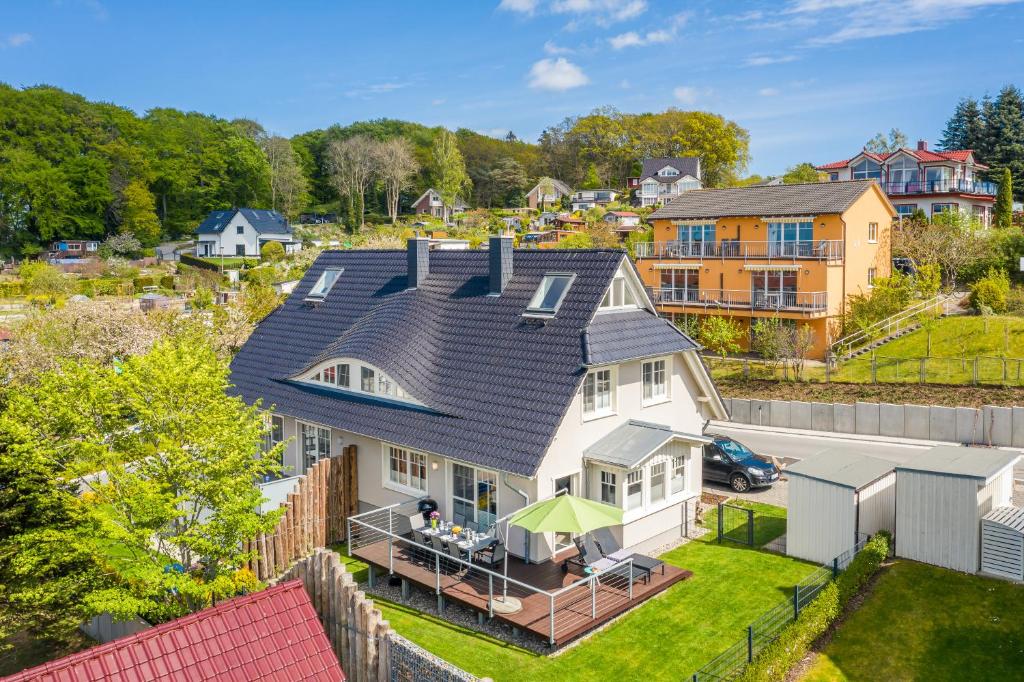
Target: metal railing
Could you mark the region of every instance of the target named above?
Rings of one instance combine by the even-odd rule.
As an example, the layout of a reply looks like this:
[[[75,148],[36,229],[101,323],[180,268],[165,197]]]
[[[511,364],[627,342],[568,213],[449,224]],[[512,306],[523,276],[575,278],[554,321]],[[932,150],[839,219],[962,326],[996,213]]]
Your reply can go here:
[[[547,590],[507,576],[507,567],[512,555],[506,554],[505,573],[500,573],[417,542],[395,532],[399,528],[398,517],[404,506],[411,513],[415,511],[415,501],[388,506],[348,518],[347,550],[350,557],[356,549],[386,541],[388,549],[388,572],[393,575],[396,562],[410,562],[434,571],[434,591],[438,600],[438,613],[442,612],[445,591],[457,598],[459,593],[480,599],[486,595],[487,618],[494,618],[495,603],[511,596],[521,600],[532,597],[546,599],[548,606],[547,628],[549,645],[555,646],[557,632],[573,631],[633,600],[633,582],[643,574],[634,570],[632,557],[624,560],[605,570],[581,578],[556,590]],[[375,578],[372,564],[368,573],[371,587]],[[456,579],[442,586],[442,576]]]
[[[761,651],[775,641],[786,627],[797,619],[799,615],[840,572],[846,569],[858,552],[864,548],[869,536],[859,533],[854,536],[854,545],[834,558],[831,562],[822,565],[811,574],[794,586],[792,596],[776,604],[747,626],[745,636],[717,656],[688,678],[693,682],[731,680],[739,676]]]
[[[984,181],[957,179],[944,179],[942,180],[922,180],[903,182],[887,182],[882,185],[885,192],[890,195],[919,194],[959,193],[996,196],[998,189],[998,184]]]
[[[919,315],[939,315],[947,313],[950,305],[955,298],[947,295],[941,294],[915,304],[894,315],[874,323],[869,326],[841,338],[832,344],[831,349],[837,360],[842,361],[848,358],[853,351],[875,340],[882,339],[919,324]]]
[[[822,313],[827,312],[828,304],[827,292],[725,290],[680,288],[662,288],[653,288],[652,296],[656,304],[679,304],[721,309],[741,309]]]
[[[636,258],[688,259],[733,259],[756,260],[801,260],[805,259],[834,262],[843,260],[844,254],[844,246],[842,240],[760,241],[721,240],[723,241],[664,241],[642,242],[635,245]]]

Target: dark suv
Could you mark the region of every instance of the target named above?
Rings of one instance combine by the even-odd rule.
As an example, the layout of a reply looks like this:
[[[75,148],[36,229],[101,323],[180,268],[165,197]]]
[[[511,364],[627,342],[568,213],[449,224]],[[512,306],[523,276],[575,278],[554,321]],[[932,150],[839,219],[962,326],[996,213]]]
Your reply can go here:
[[[779,479],[779,470],[775,465],[756,455],[747,447],[735,440],[721,435],[707,434],[714,442],[703,446],[703,476],[705,480],[727,483],[735,492],[745,492],[753,488],[769,486]]]

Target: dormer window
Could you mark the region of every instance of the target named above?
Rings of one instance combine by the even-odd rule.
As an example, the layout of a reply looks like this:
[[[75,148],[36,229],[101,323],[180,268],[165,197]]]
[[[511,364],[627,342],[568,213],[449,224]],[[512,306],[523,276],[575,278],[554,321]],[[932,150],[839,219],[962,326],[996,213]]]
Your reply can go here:
[[[570,273],[551,273],[544,276],[529,304],[526,311],[526,315],[549,316],[555,316],[563,300],[576,276]]]
[[[321,300],[325,298],[341,275],[344,268],[327,268],[320,276],[307,296],[307,300]]]
[[[664,167],[659,172],[659,176],[666,177],[671,177],[676,176],[680,174],[678,170],[672,167]]]
[[[385,372],[364,362],[348,358],[322,363],[314,370],[302,377],[294,377],[297,381],[340,389],[340,391],[392,399],[422,405],[422,403],[410,396],[402,386]]]

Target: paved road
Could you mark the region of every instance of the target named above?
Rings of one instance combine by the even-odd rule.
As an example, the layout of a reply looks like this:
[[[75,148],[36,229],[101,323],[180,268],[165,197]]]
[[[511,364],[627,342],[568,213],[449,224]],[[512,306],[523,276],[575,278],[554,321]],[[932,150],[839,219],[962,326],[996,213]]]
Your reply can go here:
[[[732,437],[748,446],[756,453],[779,458],[785,463],[815,455],[826,450],[839,450],[860,453],[890,460],[899,464],[909,460],[932,445],[881,441],[872,441],[846,437],[840,434],[821,432],[794,433],[762,430],[735,425],[728,426],[713,422],[706,431]],[[1024,503],[1024,461],[1015,468],[1015,501],[1019,504]],[[755,492],[749,496],[754,499],[767,498],[762,501],[779,504],[777,498],[783,491],[778,489],[774,495],[768,491]],[[704,487],[715,487],[706,483]]]

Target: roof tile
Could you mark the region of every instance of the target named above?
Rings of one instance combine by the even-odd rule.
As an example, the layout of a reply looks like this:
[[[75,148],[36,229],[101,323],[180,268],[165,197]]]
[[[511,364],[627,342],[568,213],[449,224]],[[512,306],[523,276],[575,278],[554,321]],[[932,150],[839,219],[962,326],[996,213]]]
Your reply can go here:
[[[843,213],[849,207],[875,183],[874,179],[851,181],[828,182],[782,185],[768,185],[714,189],[704,189],[687,191],[650,215],[649,219],[685,219],[754,216],[814,215]]]

